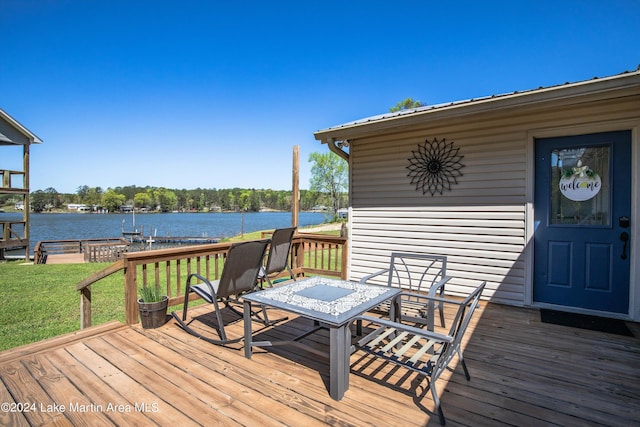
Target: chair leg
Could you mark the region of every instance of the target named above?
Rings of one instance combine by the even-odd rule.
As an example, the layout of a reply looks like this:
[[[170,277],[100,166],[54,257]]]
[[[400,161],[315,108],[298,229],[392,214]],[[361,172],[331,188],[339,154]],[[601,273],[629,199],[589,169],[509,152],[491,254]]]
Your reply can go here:
[[[172,317],[178,322],[179,326],[187,332],[210,343],[221,345],[235,343],[240,341],[244,338],[242,337],[235,339],[228,339],[225,332],[225,330],[221,312],[216,300],[213,304],[217,322],[218,324],[216,329],[221,339],[218,340],[207,337],[197,332],[188,326],[186,322],[187,315],[188,291],[185,295],[184,309],[182,318],[181,319],[175,311],[171,313]]]
[[[442,411],[441,403],[437,394],[436,388],[435,385],[435,381],[433,381],[429,380],[429,387],[438,413],[439,419],[441,425],[445,425],[446,421],[443,410]]]
[[[210,338],[201,334],[197,332],[191,328],[174,312],[170,313],[178,323],[180,327],[190,334],[210,343],[218,345],[223,345],[235,343],[242,341],[244,338],[244,336],[234,339],[226,339],[218,340]]]
[[[291,279],[293,279],[293,281],[297,281],[297,280],[293,272],[289,266],[287,264],[287,269],[290,275]]]
[[[216,300],[215,299],[213,304],[215,309],[216,319],[218,323],[218,332],[223,342],[232,342],[227,339],[227,338],[225,330],[221,311],[218,305],[218,301]],[[228,301],[225,301],[225,305],[228,306]],[[242,339],[241,337],[238,341]]]
[[[446,425],[446,420],[441,406],[438,406],[438,413],[441,426],[442,425]]]
[[[471,378],[469,372],[462,354],[462,350],[458,350],[458,356],[464,371],[465,376],[468,382]]]
[[[262,281],[260,285],[260,289],[264,289],[264,282],[266,281],[269,288],[273,287],[273,284],[268,275],[265,274],[264,279],[261,279]],[[290,275],[290,277],[293,281],[297,281],[297,280],[293,272],[289,266],[286,267],[286,268]]]
[[[188,280],[185,290],[183,308],[183,313],[182,320],[186,322],[188,307],[189,297],[191,290],[189,281]]]

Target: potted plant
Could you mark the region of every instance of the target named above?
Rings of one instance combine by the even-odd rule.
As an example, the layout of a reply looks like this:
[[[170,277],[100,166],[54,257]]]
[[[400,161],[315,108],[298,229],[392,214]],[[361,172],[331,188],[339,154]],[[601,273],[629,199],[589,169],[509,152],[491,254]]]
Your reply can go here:
[[[162,326],[166,322],[168,302],[168,297],[162,294],[156,286],[147,286],[139,288],[139,295],[138,304],[140,317],[143,328],[156,328]]]

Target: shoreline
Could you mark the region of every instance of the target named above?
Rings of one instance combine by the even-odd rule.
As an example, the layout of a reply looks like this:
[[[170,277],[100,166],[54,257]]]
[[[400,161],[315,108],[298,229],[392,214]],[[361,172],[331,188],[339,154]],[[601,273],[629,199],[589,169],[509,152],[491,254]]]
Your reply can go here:
[[[342,229],[342,224],[347,224],[340,222],[333,222],[335,223],[330,223],[307,227],[298,229],[299,232],[306,232],[310,233],[328,231],[338,231]]]

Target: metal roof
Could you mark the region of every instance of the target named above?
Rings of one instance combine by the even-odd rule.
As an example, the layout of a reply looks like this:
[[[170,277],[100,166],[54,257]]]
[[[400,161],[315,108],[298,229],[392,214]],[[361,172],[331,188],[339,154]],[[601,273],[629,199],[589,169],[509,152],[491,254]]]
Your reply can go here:
[[[511,99],[518,97],[525,97],[536,94],[544,94],[558,91],[562,89],[580,87],[592,84],[598,82],[607,82],[631,76],[640,76],[640,65],[635,71],[626,71],[616,75],[601,78],[595,77],[592,79],[571,83],[567,83],[532,89],[469,99],[430,105],[372,116],[335,126],[320,130],[315,133],[316,139],[325,141],[320,134],[336,132],[342,129],[358,127],[368,124],[396,119],[401,117],[412,116],[448,109],[495,102],[502,100]]]

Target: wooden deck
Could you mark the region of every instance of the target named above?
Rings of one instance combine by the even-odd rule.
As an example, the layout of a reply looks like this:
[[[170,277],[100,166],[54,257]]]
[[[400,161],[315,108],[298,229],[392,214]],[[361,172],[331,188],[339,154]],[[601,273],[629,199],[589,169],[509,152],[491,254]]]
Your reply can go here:
[[[85,263],[84,254],[80,253],[69,253],[67,254],[56,254],[48,255],[46,259],[46,264],[70,264]]]
[[[325,426],[412,426],[439,425],[430,394],[414,375],[358,353],[351,357],[350,388],[342,401],[333,401],[328,394],[328,360],[292,347],[257,349],[251,361],[244,358],[241,344],[228,348],[215,346],[186,334],[172,320],[160,329],[146,330],[114,323],[0,353],[0,402],[5,404],[0,412],[0,425],[163,425]],[[640,339],[540,323],[538,311],[483,303],[468,331],[465,355],[473,379],[467,383],[460,367],[438,382],[448,426],[554,425],[561,426],[640,426]],[[257,332],[266,335],[292,334],[311,325],[307,319],[292,318],[278,328]],[[326,346],[327,334],[321,333],[308,338],[318,348]],[[235,322],[227,331],[242,334],[242,322]],[[631,324],[638,337],[638,324]]]

